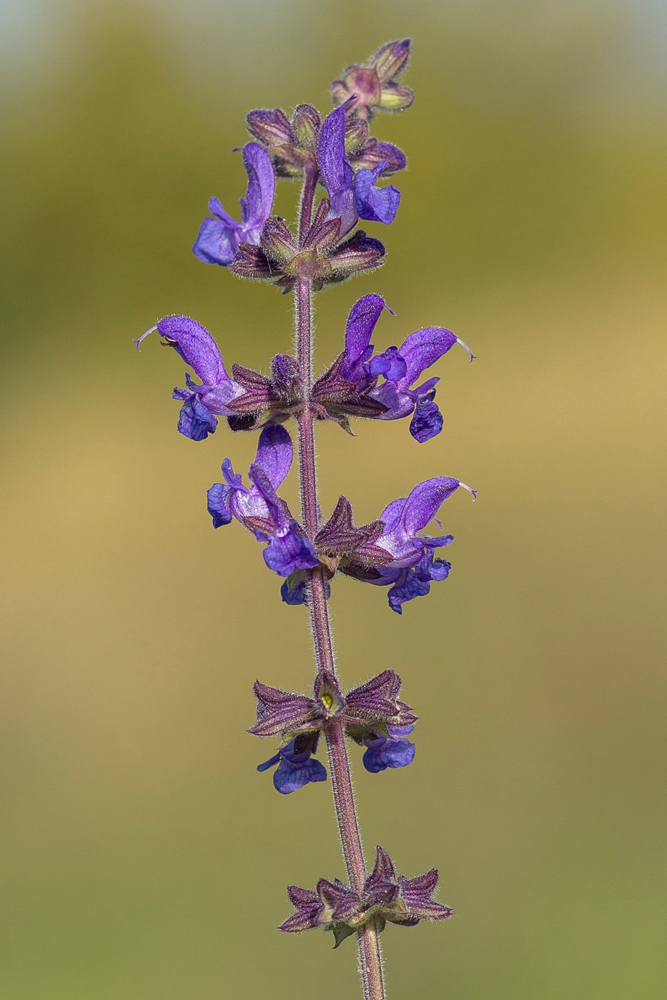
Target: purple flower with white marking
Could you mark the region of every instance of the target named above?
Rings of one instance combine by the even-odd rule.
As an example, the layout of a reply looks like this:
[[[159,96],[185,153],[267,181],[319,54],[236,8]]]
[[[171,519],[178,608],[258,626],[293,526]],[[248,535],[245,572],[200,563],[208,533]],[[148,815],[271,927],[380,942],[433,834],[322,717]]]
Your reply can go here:
[[[312,754],[316,751],[317,740],[313,741],[311,733],[306,733],[297,737],[279,750],[277,754],[258,766],[257,770],[261,772],[265,771],[271,767],[278,765],[273,777],[274,786],[281,794],[288,794],[299,789],[312,782],[318,782],[326,780],[327,776],[326,768],[319,760],[313,759]]]
[[[243,161],[249,179],[245,199],[240,198],[242,222],[238,222],[226,212],[218,199],[214,197],[209,200],[209,210],[213,218],[207,217],[202,223],[198,237],[193,247],[193,252],[202,262],[228,266],[234,258],[241,242],[258,245],[262,228],[271,213],[275,191],[275,176],[270,156],[259,143],[249,142],[243,148]]]
[[[448,477],[437,477],[423,482],[413,489],[408,497],[395,500],[386,507],[379,519],[384,529],[374,540],[374,546],[390,557],[380,562],[376,557],[366,558],[363,545],[341,558],[338,567],[340,571],[359,580],[381,586],[389,586],[388,598],[391,609],[401,614],[403,603],[429,593],[431,582],[445,580],[452,564],[435,557],[435,549],[449,545],[453,540],[452,534],[433,537],[422,534],[423,530],[435,517],[442,503],[461,486],[475,496],[477,492],[458,480]]]
[[[178,431],[193,440],[200,441],[215,431],[218,422],[216,415],[235,416],[235,411],[228,406],[236,398],[244,394],[244,389],[229,376],[217,345],[210,333],[199,323],[185,316],[174,315],[166,317],[135,341],[138,350],[142,341],[155,330],[162,336],[164,345],[173,347],[201,380],[201,385],[194,382],[186,372],[186,388],[174,388],[173,398],[183,401],[178,424]]]
[[[371,169],[363,168],[354,173],[346,154],[345,145],[346,120],[344,106],[331,113],[322,124],[318,144],[318,161],[321,177],[327,189],[330,203],[328,219],[340,219],[339,237],[343,236],[355,226],[359,218],[369,221],[377,221],[387,224],[393,222],[400,203],[400,192],[393,184],[380,189],[375,185],[388,163],[382,159]]]
[[[235,518],[253,533],[258,541],[269,543],[263,554],[267,566],[280,575],[286,577],[298,570],[313,568],[319,564],[313,546],[276,492],[289,472],[293,456],[293,447],[289,432],[281,425],[271,425],[264,428],[260,434],[255,462],[250,466],[249,475],[252,485],[246,487],[241,476],[234,473],[230,459],[225,459],[221,465],[226,483],[216,483],[207,491],[208,509],[216,528],[230,523]]]

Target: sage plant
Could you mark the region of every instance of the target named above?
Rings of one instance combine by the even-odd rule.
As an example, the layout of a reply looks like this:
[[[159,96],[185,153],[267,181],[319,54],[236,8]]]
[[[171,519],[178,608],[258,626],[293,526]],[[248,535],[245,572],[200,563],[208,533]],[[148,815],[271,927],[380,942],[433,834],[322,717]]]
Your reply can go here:
[[[436,553],[454,540],[450,534],[426,535],[443,502],[460,488],[476,493],[457,479],[439,475],[415,486],[408,496],[390,501],[372,523],[355,525],[351,502],[342,495],[326,520],[318,504],[314,423],[333,420],[350,433],[350,419],[397,420],[410,417],[409,432],[419,444],[439,435],[444,421],[435,401],[437,377],[422,375],[457,343],[469,350],[450,330],[431,326],[409,334],[400,345],[378,351],[370,341],[388,306],[379,294],[366,294],[350,308],[341,353],[319,377],[313,378],[312,314],[314,292],[384,263],[385,244],[359,227],[360,221],[390,226],[400,206],[400,190],[385,180],[407,166],[402,150],[369,134],[375,111],[401,111],[413,102],[413,91],[397,81],[410,56],[410,39],[383,44],[367,66],[353,65],[332,86],[334,109],[324,119],[313,105],[301,103],[290,117],[280,109],[250,111],[246,123],[253,138],[241,150],[248,181],[239,222],[213,197],[192,251],[203,262],[224,267],[238,276],[270,281],[295,298],[295,354],[275,354],[268,376],[235,363],[229,375],[213,336],[195,320],[179,315],[165,317],[135,343],[156,330],[194,372],[172,395],[182,403],[177,430],[194,441],[205,440],[224,416],[231,431],[259,431],[257,452],[245,482],[227,457],[222,464],[223,479],[208,490],[208,507],[215,529],[237,520],[262,544],[265,566],[282,578],[281,597],[286,604],[307,606],[313,638],[316,670],[311,694],[297,694],[255,682],[257,719],[248,732],[274,741],[275,753],[256,770],[273,769],[274,789],[285,795],[328,779],[325,764],[316,756],[324,742],[348,881],[320,879],[314,890],[290,886],[287,893],[295,910],[279,928],[288,933],[319,927],[332,932],[336,946],[356,934],[365,1000],[385,997],[379,937],[387,922],[406,927],[451,916],[451,909],[432,898],[439,877],[436,869],[410,879],[398,874],[388,853],[378,845],[373,870],[367,871],[353,794],[347,740],[363,749],[362,764],[371,773],[408,766],[416,754],[410,738],[418,718],[400,696],[402,679],[389,668],[354,689],[343,692],[333,654],[327,600],[338,573],[387,590],[389,608],[401,615],[404,603],[428,594],[432,583],[447,579],[451,564]],[[296,227],[272,213],[277,177],[302,181]],[[296,423],[301,510],[300,520],[278,493],[294,459],[289,421]]]

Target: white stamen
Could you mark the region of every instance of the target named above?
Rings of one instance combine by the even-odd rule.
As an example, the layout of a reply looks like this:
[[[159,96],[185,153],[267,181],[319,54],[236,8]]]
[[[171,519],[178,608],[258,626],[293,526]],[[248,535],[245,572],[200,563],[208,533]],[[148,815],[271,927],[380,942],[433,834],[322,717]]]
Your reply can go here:
[[[456,338],[458,343],[469,353],[470,357],[470,362],[476,359],[476,357],[471,350],[460,338]]]
[[[133,338],[133,342],[136,344],[138,352],[140,349],[140,345],[143,340],[151,333],[158,329],[157,324],[143,334],[140,338],[136,339]]]

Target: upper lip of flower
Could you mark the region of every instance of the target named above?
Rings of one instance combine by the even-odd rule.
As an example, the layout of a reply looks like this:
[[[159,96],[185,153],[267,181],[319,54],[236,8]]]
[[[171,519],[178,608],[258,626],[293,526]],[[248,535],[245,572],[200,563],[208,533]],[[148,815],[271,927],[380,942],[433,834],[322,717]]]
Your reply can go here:
[[[214,197],[209,200],[209,210],[213,218],[207,217],[202,223],[193,251],[197,257],[205,262],[227,266],[234,258],[241,242],[258,245],[262,227],[271,214],[275,193],[275,178],[270,156],[258,142],[249,142],[243,148],[243,159],[248,178],[248,182],[245,199],[240,198],[242,221],[238,222],[226,212],[218,199]]]
[[[348,160],[345,149],[345,106],[336,109],[327,116],[320,131],[318,146],[318,159],[320,174],[329,194],[330,204],[328,219],[340,218],[339,238],[343,236],[353,228],[359,218],[390,224],[395,217],[400,201],[400,192],[393,184],[379,189],[374,185],[387,164],[382,160],[371,170],[363,168],[355,174]]]

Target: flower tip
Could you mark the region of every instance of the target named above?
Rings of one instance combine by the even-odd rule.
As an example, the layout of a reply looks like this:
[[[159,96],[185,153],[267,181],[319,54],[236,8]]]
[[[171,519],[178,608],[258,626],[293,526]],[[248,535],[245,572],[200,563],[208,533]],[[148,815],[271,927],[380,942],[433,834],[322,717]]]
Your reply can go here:
[[[464,483],[459,480],[459,485],[471,493],[473,497],[473,503],[477,498],[477,493],[480,491],[477,489],[473,489]]]
[[[140,337],[136,339],[132,337],[132,339],[136,346],[138,352],[140,352],[140,345],[145,338],[151,333],[158,329],[157,324],[147,331]]]
[[[459,338],[456,338],[456,341],[469,353],[470,357],[470,363],[477,358],[476,357],[468,346],[468,345]]]

